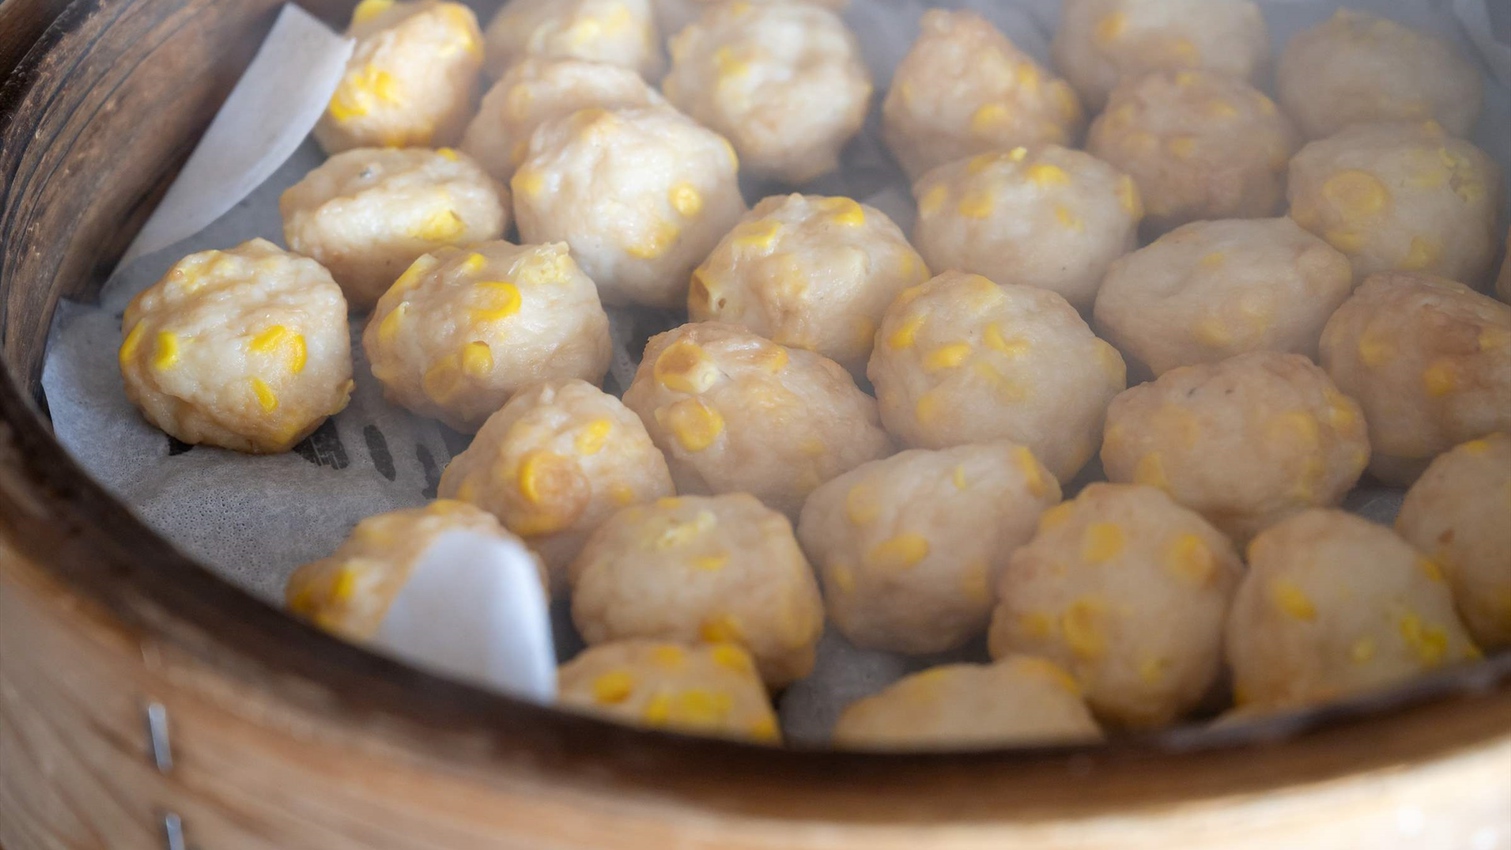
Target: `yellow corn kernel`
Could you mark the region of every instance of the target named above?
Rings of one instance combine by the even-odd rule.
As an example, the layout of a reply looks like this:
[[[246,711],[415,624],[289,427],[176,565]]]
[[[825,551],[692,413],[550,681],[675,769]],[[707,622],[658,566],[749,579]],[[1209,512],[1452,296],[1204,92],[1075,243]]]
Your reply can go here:
[[[1224,348],[1231,345],[1234,341],[1234,336],[1230,327],[1220,317],[1210,316],[1198,320],[1191,328],[1192,337],[1199,343],[1212,348]]]
[[[517,474],[517,486],[520,493],[529,504],[539,506],[552,498],[559,487],[557,482],[564,478],[570,477],[575,470],[575,465],[571,460],[547,451],[535,450],[526,454],[521,460]]]
[[[597,703],[606,705],[623,703],[634,691],[635,679],[628,671],[613,671],[598,676],[594,681],[592,686],[594,699]]]
[[[681,401],[669,407],[658,410],[658,421],[664,420],[663,424],[670,429],[682,448],[689,452],[701,452],[713,445],[725,429],[724,419],[718,411],[704,404],[702,400],[694,398]]]
[[[354,25],[367,23],[394,6],[395,0],[361,0],[353,10],[351,20]]]
[[[1134,472],[1134,481],[1138,484],[1157,488],[1168,492],[1171,488],[1171,483],[1165,470],[1162,455],[1158,452],[1150,452],[1142,457],[1136,464]]]
[[[686,653],[682,647],[672,644],[664,644],[651,648],[650,653],[650,658],[653,664],[668,670],[674,670],[679,668],[686,662]]]
[[[1021,382],[1004,374],[995,365],[978,359],[972,366],[972,370],[975,375],[990,384],[997,398],[1004,403],[1019,403],[1025,401],[1029,395],[1028,387]]]
[[[1102,522],[1091,524],[1086,531],[1082,547],[1082,557],[1088,562],[1094,564],[1106,563],[1118,557],[1126,549],[1126,537],[1124,531],[1115,523]]]
[[[1171,58],[1186,66],[1193,67],[1198,66],[1201,61],[1201,52],[1193,42],[1185,38],[1179,38],[1170,44],[1167,52]]]
[[[1070,185],[1071,180],[1068,174],[1061,168],[1052,164],[1044,163],[1037,163],[1027,168],[1025,174],[1029,182],[1041,187]]]
[[[1240,116],[1240,111],[1235,105],[1223,98],[1215,98],[1207,102],[1206,109],[1207,114],[1216,119],[1231,119]]]
[[[1027,354],[1031,347],[1029,341],[1021,337],[1004,337],[1000,324],[990,323],[984,331],[984,343],[991,349],[1008,355],[1012,357],[1018,357]]]
[[[613,422],[609,419],[599,419],[591,422],[579,430],[574,440],[574,448],[580,455],[595,455],[603,449],[613,429]]]
[[[378,339],[385,344],[390,344],[396,339],[400,326],[404,321],[410,307],[409,302],[401,302],[380,321],[378,328]]]
[[[1097,22],[1094,33],[1095,42],[1103,46],[1107,46],[1121,37],[1127,26],[1127,16],[1119,11],[1104,16]]]
[[[658,727],[664,726],[669,722],[671,713],[671,698],[667,694],[657,693],[647,703],[642,714],[642,720],[647,726]]]
[[[1436,666],[1444,661],[1448,648],[1448,636],[1442,628],[1424,624],[1419,616],[1409,612],[1398,621],[1398,629],[1405,643],[1415,652],[1422,663],[1428,666]]]
[[[1270,584],[1270,598],[1274,605],[1287,615],[1297,620],[1308,621],[1315,620],[1317,613],[1314,604],[1302,589],[1293,582],[1286,579],[1279,579]]]
[[[1120,204],[1125,213],[1135,220],[1142,219],[1144,214],[1144,205],[1136,184],[1131,177],[1124,176],[1119,179],[1117,187],[1117,192]]]
[[[721,372],[700,346],[688,339],[681,339],[664,349],[653,365],[652,374],[657,383],[670,390],[695,395],[707,391],[718,379]]]
[[[1068,208],[1062,205],[1057,205],[1054,211],[1057,221],[1065,228],[1079,231],[1083,231],[1085,227],[1083,220]]]
[[[1501,350],[1511,345],[1511,331],[1503,328],[1487,326],[1481,330],[1477,341],[1477,345],[1482,354]]]
[[[752,723],[749,730],[751,736],[754,740],[762,742],[776,742],[780,740],[781,736],[775,717],[768,715],[760,718]]]
[[[936,184],[923,193],[919,200],[919,213],[922,218],[929,218],[935,216],[941,211],[948,199],[949,191],[945,185]]]
[[[165,371],[176,367],[180,360],[180,343],[179,338],[176,334],[164,331],[157,334],[156,339],[155,353],[152,363],[153,368],[159,371]]]
[[[853,571],[848,565],[841,563],[829,564],[828,575],[834,586],[842,593],[852,593],[855,589],[855,579]]]
[[[972,157],[967,164],[967,173],[972,176],[977,176],[989,169],[999,161],[1001,157],[1001,153],[985,153]]]
[[[758,352],[757,357],[759,364],[774,374],[779,373],[786,368],[790,361],[790,356],[786,348],[780,345],[765,346]]]
[[[750,63],[739,57],[734,49],[728,46],[724,46],[716,50],[713,59],[720,82],[740,77],[748,73],[750,69]]]
[[[1074,512],[1074,504],[1070,502],[1063,502],[1044,511],[1039,517],[1038,528],[1042,531],[1061,527],[1066,523]]]
[[[615,484],[609,488],[609,498],[616,506],[623,507],[633,504],[639,499],[634,489],[625,484]]]
[[[1357,345],[1357,352],[1363,364],[1374,369],[1386,364],[1394,357],[1395,349],[1393,345],[1385,336],[1366,332],[1359,339]]]
[[[652,542],[653,547],[658,550],[665,550],[685,546],[703,536],[716,527],[717,519],[710,511],[702,510],[688,520],[669,518],[668,524]],[[661,503],[669,500],[658,500],[657,507],[667,507]]]
[[[1366,637],[1357,639],[1351,646],[1350,651],[1350,657],[1355,664],[1364,664],[1369,662],[1375,656],[1376,648],[1374,641]]]
[[[1198,535],[1186,533],[1177,536],[1171,546],[1166,561],[1166,567],[1170,573],[1199,585],[1206,583],[1216,570],[1216,559],[1210,547]]]
[[[687,182],[681,182],[674,185],[669,193],[669,201],[674,210],[684,218],[695,218],[703,208],[703,197],[696,187]]]
[[[389,292],[402,293],[414,287],[422,277],[434,269],[440,263],[433,255],[425,254],[416,259],[394,283]]]
[[[861,204],[850,198],[844,197],[825,198],[818,206],[828,214],[828,220],[833,223],[845,227],[860,227],[864,225],[866,220],[866,214]]]
[[[119,361],[123,367],[129,362],[135,359],[140,347],[140,342],[146,330],[144,321],[138,320],[126,335],[119,352]]]
[[[494,359],[487,343],[479,341],[473,341],[465,344],[462,349],[460,361],[463,373],[470,377],[480,379],[489,376],[494,368]]]
[[[1430,397],[1443,397],[1455,392],[1458,386],[1456,367],[1452,361],[1446,360],[1439,360],[1430,365],[1423,373],[1423,386]]]
[[[774,246],[782,229],[782,224],[776,220],[768,219],[762,219],[741,224],[731,234],[734,247],[744,249],[769,250]]]
[[[701,689],[690,689],[676,696],[673,704],[672,717],[676,723],[697,727],[708,727],[715,726],[724,720],[732,707],[734,701],[727,693],[717,692]]]
[[[969,484],[964,466],[958,464],[953,471],[952,476],[952,482],[958,490],[965,490],[969,488]]]
[[[663,256],[676,242],[681,234],[681,229],[668,221],[659,221],[653,225],[649,234],[644,234],[640,241],[625,246],[625,252],[636,259],[653,260]]]
[[[919,398],[915,405],[915,417],[919,423],[926,426],[934,423],[941,412],[941,402],[937,393],[930,391]]]
[[[1042,466],[1029,448],[1022,446],[1014,447],[1012,454],[1013,463],[1023,477],[1025,485],[1031,494],[1037,498],[1042,498],[1049,494],[1049,487]]]
[[[733,614],[716,615],[707,619],[701,624],[699,634],[702,641],[709,643],[735,643],[740,641],[744,634],[737,618]]]
[[[1324,184],[1322,190],[1323,197],[1346,218],[1354,220],[1372,217],[1384,211],[1390,200],[1390,194],[1385,185],[1371,173],[1359,170],[1345,170],[1328,179]]]
[[[328,110],[332,118],[340,124],[355,118],[366,116],[381,104],[399,104],[404,101],[401,87],[392,75],[369,64],[359,70],[348,73],[342,80],[328,104]]]
[[[1077,680],[1060,666],[1046,659],[1029,656],[1015,656],[1011,662],[1013,669],[1029,675],[1034,675],[1047,680],[1071,694],[1080,696],[1082,692]]]
[[[1368,241],[1367,233],[1353,228],[1330,228],[1323,234],[1324,238],[1332,247],[1346,254],[1357,255],[1363,250]]]
[[[1268,422],[1265,433],[1271,441],[1285,442],[1297,439],[1308,446],[1316,446],[1321,439],[1320,424],[1316,417],[1306,411],[1294,411],[1277,415]]]
[[[971,131],[979,136],[989,136],[1009,120],[1009,112],[1005,104],[999,103],[987,103],[976,109],[971,118]]]
[[[532,168],[520,168],[510,180],[511,189],[516,196],[522,196],[528,198],[534,198],[540,196],[544,191],[546,184],[545,176]]]
[[[912,347],[916,344],[917,332],[925,325],[926,317],[922,315],[914,315],[906,319],[899,328],[888,337],[887,344],[892,350],[904,350]]]
[[[472,252],[457,267],[459,272],[463,274],[470,275],[475,274],[483,270],[486,264],[486,258],[480,253]]]
[[[1429,581],[1437,583],[1442,583],[1446,580],[1444,574],[1439,564],[1431,559],[1419,557],[1415,563],[1417,568]]]
[[[456,211],[447,206],[430,213],[414,232],[416,238],[430,242],[447,243],[459,238],[466,232],[465,223]]]
[[[1049,615],[1042,612],[1029,612],[1020,616],[1018,620],[1018,630],[1027,637],[1041,639],[1051,637],[1057,630],[1055,620]]]
[[[478,306],[470,312],[473,319],[480,322],[497,322],[505,320],[517,314],[522,309],[522,296],[518,287],[511,283],[503,281],[485,281],[474,284],[474,290],[477,294]]]
[[[259,405],[264,412],[271,413],[279,407],[279,401],[277,395],[267,383],[260,378],[252,377],[250,382],[254,395]]]
[[[924,369],[928,372],[936,372],[959,367],[967,361],[972,352],[971,345],[964,343],[957,343],[937,348],[927,354],[923,360]]]
[[[989,565],[984,561],[977,560],[967,564],[961,574],[959,584],[961,592],[968,601],[978,604],[990,603],[993,598],[991,586]]]
[[[727,553],[720,553],[714,555],[693,557],[692,562],[693,566],[700,571],[715,572],[722,570],[728,563],[731,556]]]
[[[958,204],[958,212],[963,216],[974,219],[984,219],[990,217],[995,208],[995,200],[991,192],[985,189],[974,189],[967,192]]]
[[[1084,660],[1097,660],[1105,654],[1106,643],[1100,621],[1106,607],[1099,599],[1083,598],[1072,603],[1061,616],[1060,623],[1066,642],[1073,654]]]
[[[295,374],[301,373],[305,367],[307,356],[307,345],[304,337],[280,325],[273,325],[254,337],[249,344],[252,350],[259,353],[271,353],[281,350],[285,350],[290,370]]]
[[[1442,247],[1440,243],[1430,237],[1418,236],[1412,239],[1408,253],[1401,263],[1403,269],[1413,271],[1419,271],[1427,268],[1437,262],[1441,255]]]
[[[930,549],[929,541],[925,537],[915,534],[901,534],[872,547],[867,556],[866,560],[873,569],[892,572],[909,569],[917,565],[928,556]]]
[[[1169,139],[1166,146],[1170,153],[1180,159],[1189,159],[1197,153],[1198,142],[1195,137],[1187,135],[1173,137]]]

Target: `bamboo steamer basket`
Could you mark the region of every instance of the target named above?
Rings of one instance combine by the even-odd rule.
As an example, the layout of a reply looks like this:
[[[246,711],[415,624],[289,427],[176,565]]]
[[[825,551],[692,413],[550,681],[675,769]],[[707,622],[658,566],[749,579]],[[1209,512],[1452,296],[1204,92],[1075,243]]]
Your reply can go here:
[[[197,848],[201,850],[395,848],[707,848],[793,850],[1232,848],[1511,848],[1511,659],[1504,655],[1372,700],[1327,709],[1286,726],[1158,735],[1093,747],[910,756],[778,751],[625,729],[516,702],[434,677],[346,645],[287,617],[223,582],[155,536],[81,472],[52,438],[39,384],[46,333],[57,298],[90,299],[237,79],[276,14],[276,0],[7,0],[0,8],[0,176],[0,353],[0,844],[5,848]],[[306,7],[339,26],[350,6],[319,0]]]

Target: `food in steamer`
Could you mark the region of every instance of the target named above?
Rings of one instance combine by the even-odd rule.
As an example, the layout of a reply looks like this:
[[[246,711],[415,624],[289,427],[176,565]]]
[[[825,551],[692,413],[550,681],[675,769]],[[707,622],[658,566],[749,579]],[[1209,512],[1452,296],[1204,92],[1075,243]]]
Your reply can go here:
[[[548,593],[567,598],[586,650],[559,668],[560,706],[639,726],[775,744],[783,738],[772,695],[813,673],[820,637],[932,665],[848,706],[832,734],[837,747],[948,750],[1082,741],[1212,717],[1256,717],[1352,696],[1511,646],[1511,308],[1483,295],[1501,254],[1502,170],[1463,136],[1480,114],[1479,77],[1442,41],[1352,12],[1299,35],[1280,63],[1279,107],[1263,93],[1268,39],[1256,6],[1239,0],[1067,0],[1050,70],[970,12],[929,11],[880,108],[883,140],[916,186],[915,251],[888,196],[849,185],[848,172],[746,209],[739,176],[798,183],[828,174],[867,114],[871,81],[852,33],[824,7],[802,4],[513,0],[489,27],[487,74],[500,80],[474,108],[482,41],[472,14],[451,3],[364,0],[353,17],[357,51],[315,136],[332,156],[281,199],[288,253],[264,241],[188,256],[127,309],[120,360],[129,399],[177,439],[256,453],[286,451],[346,404],[353,377],[346,308],[366,317],[365,360],[391,401],[475,437],[442,474],[437,502],[365,519],[329,558],[301,567],[286,588],[289,609],[347,640],[369,642],[427,546],[447,530],[467,530],[531,549]],[[623,402],[600,388],[613,353],[605,304],[618,308],[617,341],[674,325],[684,304],[693,323],[651,337]],[[1355,487],[1414,483],[1392,528],[1334,510]],[[1081,152],[1082,101],[1103,110]],[[673,69],[661,82],[663,36],[673,38]],[[983,648],[996,664],[953,664]]]

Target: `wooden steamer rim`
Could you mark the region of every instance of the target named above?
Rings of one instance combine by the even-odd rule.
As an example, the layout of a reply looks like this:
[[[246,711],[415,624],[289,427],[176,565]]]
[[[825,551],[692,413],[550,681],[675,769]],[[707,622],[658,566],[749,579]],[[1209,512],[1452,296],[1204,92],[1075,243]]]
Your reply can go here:
[[[1495,838],[1511,847],[1511,656],[1503,654],[1469,671],[1450,671],[1391,694],[1316,712],[1278,738],[1275,726],[1152,735],[1102,746],[937,755],[876,755],[774,750],[632,730],[532,706],[440,679],[350,646],[287,617],[205,571],[138,522],[74,464],[49,433],[38,389],[45,336],[58,296],[89,297],[186,156],[273,20],[275,0],[79,0],[67,6],[0,87],[0,343],[0,683],[0,843],[13,850],[56,846],[163,847],[166,816],[177,816],[191,846],[214,850],[236,847],[810,848],[1455,847]],[[174,764],[159,771],[147,756],[144,711],[155,703],[166,711]],[[0,31],[51,0],[8,0]],[[305,3],[331,21],[345,19],[344,3]]]

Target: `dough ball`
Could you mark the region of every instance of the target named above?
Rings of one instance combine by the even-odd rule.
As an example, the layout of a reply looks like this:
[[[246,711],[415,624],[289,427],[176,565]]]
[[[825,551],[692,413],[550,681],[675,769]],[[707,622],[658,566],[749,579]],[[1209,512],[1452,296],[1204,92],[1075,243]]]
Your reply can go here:
[[[1107,110],[1092,124],[1086,150],[1133,177],[1147,209],[1149,228],[1162,233],[1189,221],[1232,218],[1262,218],[1274,214],[1284,198],[1286,170],[1298,144],[1295,130],[1270,99],[1247,83],[1213,72],[1186,70],[1162,72],[1124,80],[1111,94]]]
[[[350,150],[333,156],[283,193],[279,203],[285,240],[292,251],[309,256],[326,266],[343,290],[354,311],[367,311],[419,256],[447,245],[467,245],[500,238],[509,224],[509,193],[469,158],[448,149],[373,149]]]
[[[1080,309],[1089,309],[1112,261],[1136,248],[1138,226],[1143,214],[1139,193],[1129,177],[1086,153],[1048,145],[1031,152],[1023,147],[944,165],[929,172],[913,187],[920,208],[913,238],[931,269],[973,272],[997,280],[1056,291]]]
[[[1054,664],[1039,658],[1015,657],[990,665],[959,664],[932,668],[900,680],[880,693],[851,704],[840,717],[833,735],[837,746],[854,749],[899,750],[976,750],[1017,746],[1097,742],[1103,735],[1082,701],[1073,678]]]
[[[346,406],[354,386],[346,301],[326,270],[314,261],[285,252],[266,240],[254,239],[227,251],[212,250],[189,255],[175,264],[162,279],[136,296],[124,312],[119,362],[127,397],[149,422],[180,441],[260,454],[286,452]]]
[[[455,2],[364,0],[356,6],[347,35],[357,42],[330,103],[313,130],[314,138],[327,153],[370,147],[424,147],[454,143],[471,115],[482,54],[482,36],[473,12],[466,6]]]
[[[361,643],[373,638],[422,554],[445,532],[465,531],[519,543],[491,514],[458,501],[440,500],[420,508],[404,509],[370,517],[359,522],[345,541],[327,558],[307,564],[295,571],[286,585],[286,603],[292,612],[345,639]]]
[[[550,59],[576,59],[627,68],[649,78],[659,76],[665,66],[660,33],[653,19],[649,0],[508,0],[490,21],[483,36],[486,52],[485,69],[490,77],[501,77],[516,63],[531,57]]]
[[[913,180],[937,166],[976,154],[1024,145],[1068,144],[1080,134],[1086,117],[1073,90],[1013,44],[988,21],[973,12],[932,9],[923,15],[918,39],[896,69],[883,106],[883,131],[886,144]]]
[[[797,185],[837,169],[839,152],[862,127],[871,102],[872,82],[855,37],[836,13],[815,4],[730,2],[709,7],[698,21],[679,32],[670,42],[673,65],[662,85],[666,98],[689,115],[728,138],[751,171]]]
[[[1445,136],[1435,123],[1365,125],[1349,128],[1330,138],[1307,145],[1291,162],[1289,180],[1290,216],[1307,229],[1320,236],[1351,258],[1358,279],[1379,271],[1418,271],[1476,284],[1490,277],[1499,239],[1497,219],[1503,196],[1500,167],[1471,143]]]
[[[1350,125],[1385,121],[1434,119],[1455,136],[1467,136],[1477,121],[1482,103],[1483,87],[1477,68],[1461,57],[1461,49],[1441,39],[1390,20],[1349,9],[1340,9],[1334,17],[1295,36],[1288,44],[1277,69],[1277,92],[1283,106],[1309,138],[1324,138]]]
[[[1248,551],[1249,569],[1237,593],[1226,631],[1226,656],[1234,674],[1236,703],[1274,709],[1322,703],[1405,681],[1440,666],[1480,657],[1454,611],[1452,597],[1440,569],[1388,529],[1339,510],[1309,510],[1271,528],[1254,540]]]
[[[584,640],[593,645],[630,638],[737,643],[751,653],[765,683],[777,688],[808,675],[814,665],[817,642],[823,630],[823,609],[814,575],[797,543],[789,520],[744,493],[710,497],[669,498],[620,510],[594,532],[571,567],[573,620]]]
[[[1287,218],[1201,222],[1186,225],[1114,263],[1096,298],[1095,327],[1127,356],[1146,365],[1157,376],[1181,366],[1218,362],[1243,353],[1259,350],[1293,352],[1316,358],[1323,325],[1353,289],[1352,267],[1346,257]]]
[[[769,697],[746,651],[731,643],[691,646],[645,640],[627,640],[588,648],[558,670],[558,706],[628,724],[689,734],[777,744],[781,733]]]
[[[1180,506],[1154,487],[1093,483],[1073,501],[1046,512],[1030,542],[1015,552],[997,584],[999,603],[991,619],[990,648],[994,658],[1022,654],[1049,658],[1073,673],[1094,712],[1105,721],[1127,728],[1154,729],[1178,720],[1196,707],[1216,682],[1222,667],[1223,626],[1242,572],[1242,563],[1229,540],[1199,515]]]
[[[1434,457],[1461,443],[1499,431],[1511,430],[1511,307],[1454,282],[1421,274],[1394,273],[1371,276],[1328,322],[1321,339],[1321,363],[1344,393],[1357,400],[1365,413],[1374,454],[1370,472],[1386,483],[1402,486],[1412,483]]]
[[[476,504],[494,515],[541,556],[551,572],[555,586],[564,590],[566,569],[590,534],[620,508],[675,494],[664,456],[654,445],[638,417],[614,397],[579,379],[536,384],[520,391],[502,409],[490,416],[468,449],[454,459],[440,479],[439,495]]]
[[[652,0],[652,5],[662,32],[668,37],[672,37],[697,19],[704,11],[722,3],[726,0]],[[802,0],[808,4],[839,11],[844,10],[849,4],[849,0]],[[753,5],[764,5],[768,3],[789,2],[791,0],[745,0]]]
[[[1140,483],[1167,491],[1179,504],[1196,511],[1238,542],[1247,541],[1262,529],[1306,508],[1337,505],[1353,487],[1369,462],[1370,444],[1359,405],[1341,393],[1325,372],[1301,355],[1259,350],[1218,363],[1173,368],[1154,382],[1131,388],[1115,400],[1109,408],[1101,459],[1109,481]]]
[[[1039,515],[1060,500],[1060,485],[1025,446],[1002,442],[935,451],[913,450],[864,465],[818,488],[805,503],[798,529],[799,539],[822,576],[827,610],[842,634],[860,647],[914,654],[940,653],[957,647],[985,629],[993,600],[993,587],[1010,554],[1030,538]]]
[[[763,199],[719,244],[693,275],[687,308],[694,322],[719,321],[738,325],[783,345],[813,350],[840,363],[855,374],[863,374],[882,315],[898,293],[929,278],[928,268],[898,227],[881,211],[842,197],[793,195]]]
[[[1206,70],[1255,83],[1269,64],[1270,48],[1267,28],[1258,5],[1248,0],[1065,0],[1052,46],[1054,65],[1072,84],[1090,109],[1100,110],[1119,81],[1163,70]]]
[[[1024,445],[1062,482],[1071,480],[1095,452],[1107,406],[1126,385],[1125,365],[1115,348],[1095,337],[1075,309],[1054,292],[1022,286],[995,284],[982,276],[950,271],[902,293],[886,313],[867,372],[877,391],[882,419],[888,431],[910,446],[928,448],[1007,440]]]
[[[782,347],[734,326],[716,323],[695,323],[652,337],[624,402],[641,417],[657,446],[666,454],[679,493],[751,493],[776,510],[795,518],[807,496],[823,483],[866,462],[891,453],[891,442],[880,427],[875,401],[860,390],[841,366],[813,352]]]
[[[727,140],[669,108],[588,109],[544,123],[532,137],[528,157],[512,178],[520,237],[529,242],[566,241],[584,270],[594,279],[606,304],[676,308],[685,305],[690,273],[747,210],[737,183],[738,160]]]
[[[664,105],[664,99],[632,70],[612,65],[568,59],[558,60],[527,58],[512,66],[484,95],[478,113],[467,127],[459,148],[476,159],[492,176],[507,182],[527,154],[531,134],[543,123],[588,107],[615,108]]]
[[[1438,457],[1407,493],[1395,526],[1399,534],[1442,567],[1453,593],[1459,614],[1476,642],[1487,651],[1511,646],[1511,525],[1506,521],[1511,515],[1511,433],[1501,432],[1462,445]]]
[[[387,399],[421,415],[436,418],[462,432],[474,432],[520,388],[539,381],[578,378],[597,384],[606,373],[612,354],[608,320],[592,281],[582,273],[563,244],[518,246],[496,240],[467,250],[447,248],[419,257],[378,303],[363,335],[363,345],[375,376],[383,383]]]

